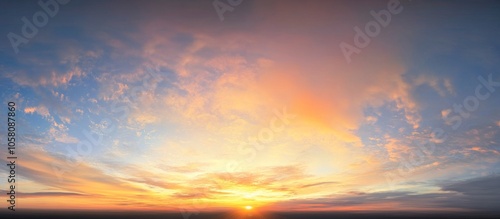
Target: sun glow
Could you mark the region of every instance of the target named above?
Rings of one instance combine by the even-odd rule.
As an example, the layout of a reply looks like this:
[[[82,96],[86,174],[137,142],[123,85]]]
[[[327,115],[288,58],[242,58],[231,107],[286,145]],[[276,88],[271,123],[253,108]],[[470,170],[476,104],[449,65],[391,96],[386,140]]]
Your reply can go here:
[[[245,206],[245,209],[248,210],[252,210],[254,208],[251,206]]]

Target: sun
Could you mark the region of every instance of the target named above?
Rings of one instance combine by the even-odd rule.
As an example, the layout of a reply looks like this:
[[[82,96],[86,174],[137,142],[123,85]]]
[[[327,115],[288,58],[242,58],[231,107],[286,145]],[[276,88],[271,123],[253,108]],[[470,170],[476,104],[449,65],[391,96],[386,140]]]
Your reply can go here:
[[[254,208],[251,206],[245,206],[245,209],[248,210],[252,210]]]

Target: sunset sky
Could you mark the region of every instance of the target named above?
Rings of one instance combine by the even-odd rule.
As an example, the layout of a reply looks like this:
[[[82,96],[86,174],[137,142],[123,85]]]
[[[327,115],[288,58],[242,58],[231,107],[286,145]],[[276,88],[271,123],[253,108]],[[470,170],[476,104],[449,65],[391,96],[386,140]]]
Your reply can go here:
[[[327,1],[245,0],[233,6],[225,0],[147,1],[73,1],[58,4],[58,9],[38,31],[16,47],[10,42],[9,33],[23,37],[23,16],[33,23],[33,15],[43,10],[37,1],[0,1],[0,60],[1,112],[0,189],[4,199],[8,184],[6,134],[7,102],[14,101],[17,107],[18,209],[122,209],[196,212],[241,209],[248,205],[259,211],[498,211],[500,196],[500,7],[499,1],[399,1]],[[343,53],[342,43],[356,47],[356,29],[366,32],[365,25],[376,23],[380,30],[348,57]],[[400,12],[392,14],[384,27],[370,12],[390,11],[392,6]],[[220,17],[213,3],[218,7],[229,7]]]

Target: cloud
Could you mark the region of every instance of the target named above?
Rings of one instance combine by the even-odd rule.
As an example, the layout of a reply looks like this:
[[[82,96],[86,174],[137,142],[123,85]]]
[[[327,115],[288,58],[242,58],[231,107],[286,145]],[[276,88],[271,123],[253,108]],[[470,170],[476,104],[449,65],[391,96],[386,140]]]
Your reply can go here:
[[[65,192],[33,192],[29,193],[21,192],[16,192],[16,193],[24,198],[42,198],[57,197],[61,197],[80,196],[85,196],[85,195],[77,193]],[[3,193],[8,193],[9,191],[4,190],[0,190]]]
[[[377,117],[371,116],[367,116],[365,119],[368,124],[372,125],[376,123],[378,119]]]
[[[56,87],[68,85],[72,79],[79,78],[85,76],[85,73],[78,67],[74,67],[76,68],[70,70],[66,72],[59,72],[55,70],[45,70],[49,72],[40,72],[33,73],[23,72],[18,72],[6,75],[6,77],[10,78],[16,83],[20,85],[33,87],[44,86],[49,86]]]
[[[30,114],[34,113],[36,111],[36,107],[26,107],[24,111],[25,113]]]
[[[43,117],[49,117],[50,115],[48,108],[43,105],[39,105],[41,106],[33,107],[26,107],[24,110],[24,112],[28,114],[32,114],[35,113],[35,112]]]
[[[455,91],[455,90],[452,84],[451,83],[450,79],[446,78],[445,80],[444,78],[444,86],[448,92],[448,93],[452,94],[456,94]]]
[[[450,191],[457,192],[464,196],[459,199],[449,200],[448,199],[449,203],[443,203],[449,206],[454,206],[469,209],[495,211],[495,212],[499,211],[498,207],[496,203],[500,202],[500,189],[498,186],[500,182],[500,176],[495,175],[493,176],[489,176],[477,178],[470,179],[442,186],[442,191]]]
[[[385,140],[387,143],[385,144],[385,148],[389,155],[390,160],[393,161],[400,161],[408,155],[411,150],[411,149],[405,142],[405,140],[394,138],[389,136],[385,136]]]
[[[441,115],[443,119],[447,118],[447,116],[453,111],[450,109],[446,109],[441,111]]]
[[[338,182],[319,182],[317,183],[305,185],[302,186],[302,188],[310,187],[314,186],[318,186],[327,185],[335,184]]]
[[[194,29],[184,28],[180,37],[175,28],[168,32],[160,27],[165,24],[154,22],[137,28],[137,33],[120,38],[102,35],[102,43],[112,48],[112,54],[118,53],[105,63],[116,63],[114,59],[128,60],[126,69],[117,70],[106,64],[99,73],[94,74],[98,86],[99,100],[123,103],[130,111],[123,120],[118,120],[118,127],[138,131],[147,127],[159,127],[158,134],[168,136],[173,129],[177,133],[192,133],[189,139],[178,143],[184,147],[177,155],[172,149],[169,156],[180,156],[180,163],[168,165],[171,170],[179,168],[191,169],[184,165],[202,159],[207,161],[207,165],[193,171],[201,173],[223,171],[230,160],[243,157],[235,145],[243,143],[249,138],[258,136],[261,128],[268,127],[274,111],[286,107],[289,112],[297,115],[292,124],[286,126],[283,132],[276,133],[274,142],[264,145],[265,150],[256,152],[256,160],[243,165],[242,173],[259,165],[292,164],[304,149],[313,145],[321,150],[320,159],[307,163],[306,169],[324,177],[342,172],[346,175],[380,171],[382,165],[367,152],[362,150],[360,136],[356,135],[356,130],[366,122],[373,124],[378,120],[365,116],[365,109],[384,107],[392,104],[392,110],[402,114],[401,121],[409,124],[411,128],[417,129],[421,123],[420,107],[411,94],[414,85],[405,80],[406,67],[399,62],[394,51],[373,47],[366,51],[366,58],[372,54],[383,53],[388,55],[383,56],[375,55],[373,60],[359,60],[359,65],[347,66],[341,54],[333,53],[339,49],[320,42],[339,40],[325,37],[312,40],[308,34],[300,34],[301,30],[307,30],[314,21],[322,22],[320,26],[334,26],[342,22],[330,23],[323,19],[329,13],[308,18],[308,22],[299,22],[296,34],[286,36],[273,30],[275,25],[266,24],[256,29],[239,29],[235,31],[215,33],[209,28]],[[141,88],[141,81],[147,74],[147,67],[152,67],[161,79],[135,93],[134,88]],[[318,192],[322,186],[321,182],[338,181],[329,178],[309,183],[307,189],[312,193]],[[119,148],[117,160],[135,152],[124,147],[125,143],[116,146],[110,143],[112,150]],[[395,158],[406,150],[405,145],[394,143],[390,151]],[[147,145],[153,151],[171,149],[169,144]],[[269,23],[281,24],[284,20],[267,13]],[[301,4],[293,3],[294,10],[301,11]],[[104,107],[106,103],[90,98],[93,102]],[[132,47],[124,38],[135,42]],[[222,148],[225,150],[207,150],[207,148]],[[178,194],[191,194],[188,189]],[[182,46],[175,42],[183,38]],[[149,156],[160,158],[160,154],[153,154]],[[181,139],[178,134],[172,141]],[[295,51],[302,51],[298,57]],[[284,152],[292,156],[282,156]],[[314,5],[319,10],[323,7]]]
[[[449,78],[445,78],[443,79],[439,78],[436,76],[425,74],[419,74],[413,81],[414,86],[419,87],[417,86],[425,85],[429,86],[432,88],[442,97],[446,96],[448,94],[455,94],[454,89]]]
[[[80,141],[76,138],[69,135],[68,134],[69,129],[66,125],[71,123],[71,118],[61,115],[59,117],[61,123],[58,123],[50,113],[48,108],[44,105],[40,105],[35,107],[24,107],[24,113],[28,114],[32,114],[36,112],[38,114],[45,118],[50,125],[47,133],[50,137],[56,141],[64,143],[76,143]]]
[[[117,195],[121,200],[132,199],[138,195],[148,191],[133,184],[108,175],[103,172],[98,168],[92,166],[86,162],[77,163],[68,161],[64,156],[58,155],[52,155],[41,149],[30,147],[22,149],[30,152],[28,153],[21,152],[23,155],[23,170],[21,176],[32,181],[50,188],[57,188],[58,192],[42,192],[26,194],[24,197],[25,203],[30,203],[31,207],[46,206],[42,203],[53,201],[60,202],[66,198],[66,200],[74,200],[73,204],[65,205],[64,208],[78,208],[87,207],[94,208],[104,203],[108,206],[115,205],[121,201],[116,199]],[[1,162],[7,162],[5,159]]]
[[[58,142],[67,143],[78,143],[80,140],[76,138],[71,136],[67,133],[69,129],[65,124],[61,123],[57,123],[54,119],[50,117],[49,120],[51,123],[51,125],[48,131],[47,131],[49,136],[53,139]]]
[[[406,121],[417,128],[421,119],[418,112],[418,106],[411,97],[411,85],[404,81],[405,66],[398,64],[392,51],[383,50],[389,58],[379,58],[369,62],[385,64],[350,66],[346,66],[344,59],[340,54],[331,53],[339,49],[333,46],[326,46],[318,42],[339,40],[323,38],[312,40],[308,34],[301,34],[301,30],[309,30],[310,24],[320,22],[322,26],[349,26],[334,19],[324,19],[333,15],[320,5],[335,5],[328,3],[314,3],[313,7],[322,12],[307,16],[307,21],[294,21],[295,34],[284,36],[275,30],[276,26],[286,25],[289,19],[296,19],[281,11],[279,14],[267,13],[268,7],[260,4],[255,5],[255,13],[268,17],[266,23],[260,23],[256,29],[240,29],[218,32],[208,28],[183,28],[180,35],[175,26],[170,32],[159,28],[165,24],[159,21],[161,17],[151,16],[154,21],[146,25],[134,27],[138,29],[137,34],[126,35],[137,42],[136,47],[127,46],[123,39],[110,36],[103,36],[104,44],[112,46],[114,52],[120,51],[120,57],[140,57],[139,61],[128,64],[130,70],[119,74],[109,71],[97,77],[101,85],[101,97],[112,99],[120,95],[127,95],[127,89],[121,89],[140,79],[144,66],[149,65],[172,70],[173,74],[169,75],[163,74],[164,78],[172,83],[162,90],[152,89],[137,97],[137,104],[145,107],[132,111],[128,121],[142,125],[169,122],[190,123],[221,128],[226,127],[228,121],[242,119],[249,123],[255,123],[266,119],[259,115],[261,109],[265,107],[268,111],[285,106],[302,115],[297,121],[333,134],[339,139],[349,142],[359,142],[359,138],[353,132],[362,124],[364,116],[363,109],[368,106],[380,107],[388,101],[396,103],[397,109],[404,112]],[[300,3],[287,3],[286,11],[304,13]],[[382,50],[374,47],[369,53],[376,53]],[[303,51],[299,59],[296,55],[295,51]],[[348,14],[340,9],[336,9],[339,13]]]
[[[404,191],[378,192],[352,192],[341,194],[334,194],[320,198],[308,199],[297,199],[290,201],[274,204],[273,209],[288,209],[294,211],[314,208],[313,209],[322,211],[329,210],[343,210],[358,209],[362,208],[366,211],[392,211],[396,208],[400,211],[423,211],[454,212],[466,210],[478,210],[492,212],[497,212],[499,211],[496,205],[500,199],[500,190],[497,185],[500,181],[500,176],[492,176],[469,179],[462,182],[456,182],[441,186],[441,190],[432,192],[419,193]]]

